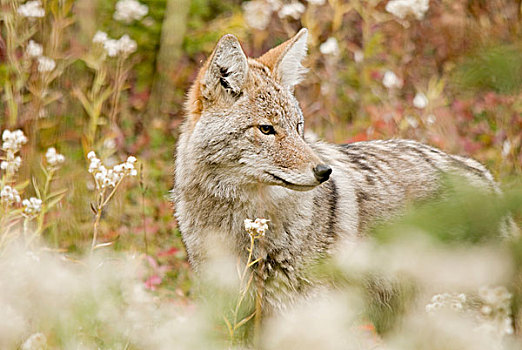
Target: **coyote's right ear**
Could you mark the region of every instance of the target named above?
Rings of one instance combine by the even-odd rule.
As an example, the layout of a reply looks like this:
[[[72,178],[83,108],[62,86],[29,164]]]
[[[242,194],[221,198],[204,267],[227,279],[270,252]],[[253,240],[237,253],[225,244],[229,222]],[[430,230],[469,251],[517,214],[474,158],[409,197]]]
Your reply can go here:
[[[240,93],[247,76],[248,70],[248,66],[247,59],[241,47],[239,42],[235,36],[229,34],[222,37],[217,44],[208,62],[203,76],[200,82],[202,95],[208,100],[212,100],[223,94],[231,96],[236,96]]]

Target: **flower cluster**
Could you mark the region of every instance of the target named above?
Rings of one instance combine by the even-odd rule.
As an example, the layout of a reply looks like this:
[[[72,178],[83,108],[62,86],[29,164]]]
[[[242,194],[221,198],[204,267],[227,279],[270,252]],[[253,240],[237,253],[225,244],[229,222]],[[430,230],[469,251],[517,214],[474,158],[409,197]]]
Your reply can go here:
[[[111,169],[107,169],[92,150],[87,156],[90,161],[89,172],[93,174],[97,188],[102,189],[110,187],[115,187],[126,175],[134,176],[138,175],[134,165],[137,159],[133,156],[129,156],[126,161],[120,164],[116,165]]]
[[[5,159],[0,163],[0,169],[7,171],[9,173],[15,173],[19,168],[21,164],[21,157],[16,155],[20,150],[23,144],[27,143],[27,138],[21,130],[9,131],[11,130],[4,130],[2,134],[2,148],[6,153]]]
[[[19,194],[18,191],[10,186],[6,185],[1,189],[0,194],[0,202],[9,204],[9,205],[13,203],[19,203],[21,199]]]
[[[38,62],[38,71],[42,73],[49,72],[53,71],[55,69],[56,65],[55,61],[53,59],[43,56],[41,56],[37,58]]]
[[[512,295],[504,286],[498,286],[496,287],[483,287],[479,289],[479,294],[482,304],[480,311],[483,323],[480,327],[482,329],[503,336],[507,334],[513,334],[514,330],[511,314],[511,303]]]
[[[426,312],[431,312],[445,308],[449,308],[455,311],[459,311],[463,309],[463,305],[467,299],[466,295],[463,293],[445,293],[439,294],[433,296],[430,303],[425,306]]]
[[[277,15],[281,18],[285,18],[290,17],[296,20],[300,18],[301,16],[305,11],[305,7],[302,3],[298,2],[290,2],[292,3],[285,4],[281,7]]]
[[[42,45],[39,44],[32,40],[30,40],[26,49],[26,52],[29,57],[40,57],[43,53],[43,49]]]
[[[41,1],[37,0],[32,0],[34,1],[28,1],[24,4],[18,7],[17,12],[20,15],[27,18],[40,18],[45,16],[45,10],[40,6],[42,6]]]
[[[389,70],[387,70],[384,75],[383,78],[382,82],[385,87],[389,89],[402,87],[402,83],[401,79],[399,79],[395,73]]]
[[[61,154],[58,153],[54,147],[50,147],[47,151],[45,155],[47,164],[52,167],[56,167],[60,165],[65,162],[65,157]]]
[[[30,336],[23,344],[21,348],[21,350],[29,350],[46,349],[47,347],[47,340],[46,336],[42,333],[35,333]]]
[[[266,29],[270,21],[272,13],[272,6],[266,2],[259,0],[255,0],[253,1],[249,1],[242,4],[245,20],[247,25],[252,28],[260,30]]]
[[[386,7],[386,11],[390,12],[398,18],[403,19],[410,14],[414,15],[416,19],[421,20],[423,19],[425,14],[429,8],[429,0],[392,0],[387,3]]]
[[[41,212],[42,204],[42,200],[38,198],[34,197],[32,197],[28,199],[24,199],[22,202],[23,207],[24,205],[24,215],[28,217],[33,217],[37,215],[37,214]]]
[[[118,40],[109,38],[106,32],[98,31],[93,38],[93,43],[97,44],[101,44],[109,57],[115,57],[121,54],[126,56],[136,51],[137,47],[137,43],[133,40],[126,34],[119,39]]]
[[[114,20],[121,21],[126,23],[130,23],[134,20],[141,20],[148,12],[148,7],[142,4],[136,0],[119,0],[116,4],[116,10],[113,16]]]
[[[322,54],[327,55],[337,56],[339,53],[339,46],[338,41],[333,37],[329,37],[325,42],[320,45],[319,49]]]
[[[264,236],[266,231],[268,228],[268,224],[269,220],[267,219],[260,219],[258,218],[254,220],[254,221],[250,219],[245,219],[244,223],[245,229],[250,235],[257,236]]]
[[[415,96],[413,100],[413,104],[416,108],[423,109],[428,105],[428,99],[424,93],[420,92],[418,92]]]

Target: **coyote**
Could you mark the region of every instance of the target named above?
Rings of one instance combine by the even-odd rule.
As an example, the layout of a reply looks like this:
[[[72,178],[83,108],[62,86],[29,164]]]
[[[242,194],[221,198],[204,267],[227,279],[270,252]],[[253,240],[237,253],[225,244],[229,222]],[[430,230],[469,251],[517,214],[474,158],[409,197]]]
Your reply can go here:
[[[246,260],[249,238],[242,225],[247,218],[265,218],[270,220],[268,232],[254,252],[255,258],[263,262],[263,269],[258,276],[264,283],[264,307],[269,310],[283,309],[297,299],[313,292],[319,284],[308,278],[305,272],[312,262],[329,255],[343,242],[358,237],[376,220],[389,218],[409,201],[429,198],[441,190],[441,174],[448,172],[460,174],[469,181],[499,192],[491,174],[478,162],[468,158],[447,154],[438,149],[410,140],[372,141],[338,145],[304,139],[304,116],[292,91],[307,70],[300,64],[307,52],[307,29],[302,29],[295,36],[256,59],[246,57],[236,37],[227,34],[221,38],[190,89],[185,107],[186,119],[182,127],[177,149],[174,196],[177,217],[190,262],[197,273],[210,266],[205,264],[216,251],[223,249]]]

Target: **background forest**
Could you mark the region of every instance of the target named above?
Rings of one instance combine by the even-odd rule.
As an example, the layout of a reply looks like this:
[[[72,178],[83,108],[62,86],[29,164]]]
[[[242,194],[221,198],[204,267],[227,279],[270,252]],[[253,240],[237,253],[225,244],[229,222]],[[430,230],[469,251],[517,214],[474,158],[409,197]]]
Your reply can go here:
[[[0,349],[200,349],[236,347],[322,349],[517,349],[521,346],[522,244],[520,238],[499,239],[493,224],[510,211],[520,226],[522,215],[522,13],[521,0],[254,0],[250,1],[186,0],[0,0],[0,130],[3,142],[0,151]],[[210,279],[208,288],[221,297],[194,299],[194,283],[168,195],[173,183],[174,155],[186,91],[221,35],[236,34],[248,56],[256,57],[295,34],[302,26],[309,29],[308,75],[295,91],[306,119],[305,129],[330,142],[343,143],[374,139],[411,138],[440,148],[448,152],[473,157],[487,166],[504,188],[505,198],[486,196],[455,185],[455,199],[414,209],[401,221],[379,229],[357,252],[331,263],[322,271],[346,286],[331,296],[331,304],[323,300],[267,322],[263,330],[252,336],[247,320],[232,333],[222,317],[237,300],[237,281],[224,283],[225,278]],[[393,309],[372,306],[364,275],[383,273],[394,276],[404,298],[390,301]],[[383,325],[391,319],[402,326],[389,329]]]

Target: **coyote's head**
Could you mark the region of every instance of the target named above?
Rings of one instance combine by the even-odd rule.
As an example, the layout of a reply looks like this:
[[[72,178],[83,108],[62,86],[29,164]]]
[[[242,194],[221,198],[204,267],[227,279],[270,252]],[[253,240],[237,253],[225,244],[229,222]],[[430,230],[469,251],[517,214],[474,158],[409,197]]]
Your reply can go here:
[[[294,86],[299,83],[305,70],[301,63],[307,52],[307,29],[302,29],[296,36],[255,59],[247,58],[235,36],[229,35],[223,36],[200,72],[190,91],[186,107],[188,118],[185,122],[178,152],[178,159],[205,166],[192,171],[209,171],[204,175],[206,181],[212,181],[214,186],[246,186],[254,184],[279,185],[296,190],[309,190],[327,180],[332,170],[329,166],[324,164],[305,141],[303,131],[303,116],[297,101],[293,94]]]

